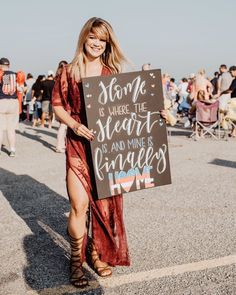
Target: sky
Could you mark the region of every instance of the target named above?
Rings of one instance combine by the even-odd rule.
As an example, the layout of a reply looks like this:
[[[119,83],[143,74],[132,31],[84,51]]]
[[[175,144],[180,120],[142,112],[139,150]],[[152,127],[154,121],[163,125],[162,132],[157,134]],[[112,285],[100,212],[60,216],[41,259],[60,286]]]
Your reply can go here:
[[[0,0],[1,5],[0,16],[1,35],[0,48],[0,56],[9,58],[13,71],[22,70],[27,73],[31,72],[35,77],[40,74],[46,74],[48,70],[56,70],[59,61],[64,59],[70,62],[74,56],[79,34],[82,27],[89,18],[94,16],[103,18],[111,24],[118,39],[123,52],[135,65],[135,70],[140,70],[143,63],[150,62],[153,69],[161,69],[163,74],[167,72],[177,80],[196,72],[203,67],[210,78],[218,68],[220,64],[226,64],[227,66],[236,65],[236,49],[235,26],[236,0],[168,0],[121,0],[117,1],[107,0],[89,0],[85,1],[77,0],[16,0],[6,1]]]

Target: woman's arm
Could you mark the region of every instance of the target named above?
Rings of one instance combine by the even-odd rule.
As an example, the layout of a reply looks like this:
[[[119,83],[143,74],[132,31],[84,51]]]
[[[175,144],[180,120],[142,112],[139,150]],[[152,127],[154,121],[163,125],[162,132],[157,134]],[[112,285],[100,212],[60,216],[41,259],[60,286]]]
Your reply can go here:
[[[36,99],[35,95],[34,97],[35,92],[32,88],[31,96],[31,100],[34,104],[36,100]]]
[[[213,86],[211,82],[207,80],[207,90],[210,96],[211,94],[212,96]]]
[[[79,136],[84,137],[88,140],[90,140],[90,141],[94,139],[94,135],[92,131],[93,130],[90,130],[84,125],[80,123],[73,119],[67,111],[61,106],[54,106],[53,108],[55,113],[59,120],[65,124],[74,131],[75,134]]]

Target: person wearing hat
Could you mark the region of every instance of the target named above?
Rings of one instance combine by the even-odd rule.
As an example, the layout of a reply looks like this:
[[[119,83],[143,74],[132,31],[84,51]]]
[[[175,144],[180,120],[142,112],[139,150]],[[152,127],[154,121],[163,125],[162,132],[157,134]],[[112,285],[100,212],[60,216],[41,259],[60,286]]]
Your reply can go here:
[[[19,119],[19,104],[17,96],[18,81],[18,77],[16,73],[10,70],[10,61],[6,58],[0,58],[0,152],[2,147],[3,135],[3,131],[6,131],[10,149],[9,154],[10,157],[14,157],[16,150],[16,138],[15,131],[17,127]]]
[[[43,81],[42,81],[41,85],[42,101],[42,112],[41,123],[41,127],[44,127],[46,118],[48,115],[48,128],[51,128],[52,122],[53,113],[51,101],[52,101],[52,92],[54,85],[54,72],[51,70],[48,71],[47,79]]]

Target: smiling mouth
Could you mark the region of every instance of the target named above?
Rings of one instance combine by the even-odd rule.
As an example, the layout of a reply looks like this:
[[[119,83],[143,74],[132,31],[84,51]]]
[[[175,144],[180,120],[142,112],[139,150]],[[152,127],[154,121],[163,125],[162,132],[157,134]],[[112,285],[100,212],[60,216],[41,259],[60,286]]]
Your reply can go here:
[[[100,51],[102,49],[100,48],[96,48],[92,47],[90,48],[94,51]]]

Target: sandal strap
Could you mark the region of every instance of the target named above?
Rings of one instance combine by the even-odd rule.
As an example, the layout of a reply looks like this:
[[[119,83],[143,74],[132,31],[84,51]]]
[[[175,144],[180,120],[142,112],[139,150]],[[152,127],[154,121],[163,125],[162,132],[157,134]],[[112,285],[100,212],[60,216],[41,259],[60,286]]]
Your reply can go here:
[[[110,270],[111,269],[109,265],[105,266],[97,267],[97,271],[109,270],[108,269]]]
[[[84,273],[81,267],[77,267],[72,271],[71,272],[70,278],[73,278],[75,274],[76,275],[80,275],[79,277],[77,276],[76,279],[80,279],[80,277],[84,276]]]
[[[70,282],[76,287],[80,287],[82,288],[87,286],[88,285],[88,281],[86,277],[82,268],[82,252],[83,242],[84,236],[80,237],[81,238],[76,238],[70,235],[69,231],[67,228],[67,233],[69,237],[70,241],[71,250],[70,269]]]
[[[91,261],[93,268],[98,275],[102,277],[110,276],[112,273],[112,271],[109,265],[108,264],[104,266],[99,266],[98,267],[97,262],[101,261],[99,255],[96,250],[94,245],[93,244],[93,248],[91,252]],[[104,273],[107,271],[109,271],[109,273],[104,275]]]

